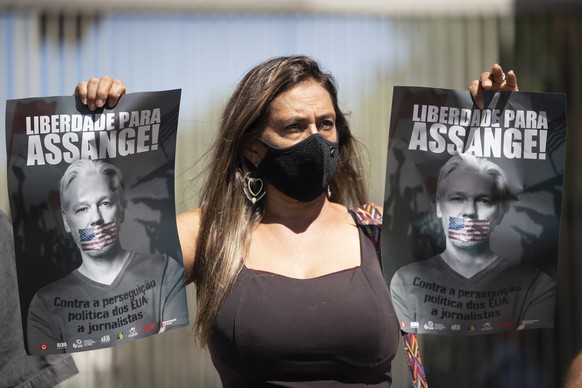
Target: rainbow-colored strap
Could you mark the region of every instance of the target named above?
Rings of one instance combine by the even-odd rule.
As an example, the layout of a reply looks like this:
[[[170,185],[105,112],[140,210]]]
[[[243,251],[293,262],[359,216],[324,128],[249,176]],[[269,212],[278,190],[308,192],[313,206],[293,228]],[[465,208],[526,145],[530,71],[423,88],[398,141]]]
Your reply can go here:
[[[418,388],[422,387],[427,388],[428,384],[423,366],[417,337],[415,333],[408,333],[402,332],[402,339],[408,366],[412,379],[413,387]]]
[[[376,205],[372,204],[365,204],[359,207],[351,209],[352,213],[357,217],[358,224],[365,233],[371,240],[375,247],[378,258],[381,258],[381,239],[382,213]]]
[[[378,256],[381,260],[381,239],[382,213],[376,205],[372,204],[366,204],[350,210],[355,215],[358,224],[374,244]],[[417,337],[415,333],[408,333],[401,331],[403,344],[408,367],[410,372],[414,388],[427,388],[428,384],[423,366]]]

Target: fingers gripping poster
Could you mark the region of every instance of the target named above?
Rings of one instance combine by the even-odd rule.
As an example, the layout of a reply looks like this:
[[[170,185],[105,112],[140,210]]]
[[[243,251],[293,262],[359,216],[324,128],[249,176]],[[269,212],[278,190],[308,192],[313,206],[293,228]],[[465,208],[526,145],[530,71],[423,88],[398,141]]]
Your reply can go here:
[[[184,272],[175,220],[174,173],[176,137],[181,90],[129,94],[122,97],[115,108],[103,108],[91,113],[76,97],[33,98],[7,101],[6,128],[8,155],[8,185],[14,232],[17,272],[26,350],[30,354],[45,354],[84,351],[114,346],[188,324]]]
[[[516,92],[486,93],[485,109],[477,109],[467,91],[409,87],[395,87],[389,140],[382,242],[384,271],[401,328],[407,332],[455,335],[473,335],[532,328],[553,328],[554,319],[558,247],[566,135],[565,95]]]

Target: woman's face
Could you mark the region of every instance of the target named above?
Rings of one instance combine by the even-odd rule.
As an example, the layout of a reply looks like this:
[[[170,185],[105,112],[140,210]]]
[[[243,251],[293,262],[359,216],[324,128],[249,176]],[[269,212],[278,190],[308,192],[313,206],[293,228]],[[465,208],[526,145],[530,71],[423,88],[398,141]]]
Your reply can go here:
[[[469,169],[463,168],[452,171],[441,185],[445,188],[437,201],[437,215],[441,220],[448,239],[455,235],[455,228],[459,227],[457,222],[462,223],[464,219],[464,228],[460,228],[460,233],[466,233],[465,237],[458,240],[466,245],[475,245],[489,240],[489,235],[494,226],[500,222],[503,216],[500,202],[494,199],[494,185],[491,177]]]
[[[309,80],[293,88],[283,92],[275,98],[271,104],[265,126],[259,136],[273,147],[284,148],[291,146],[314,134],[318,133],[333,142],[337,141],[337,132],[335,124],[336,114],[331,98],[327,90],[314,80]],[[260,163],[266,151],[265,147],[257,141],[252,145],[258,155],[246,155],[249,160],[256,164]]]

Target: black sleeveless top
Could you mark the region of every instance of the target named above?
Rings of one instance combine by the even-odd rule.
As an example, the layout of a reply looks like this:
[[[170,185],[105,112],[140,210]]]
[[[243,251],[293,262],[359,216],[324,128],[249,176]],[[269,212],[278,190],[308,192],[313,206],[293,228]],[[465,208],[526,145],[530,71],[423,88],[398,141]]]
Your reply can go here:
[[[310,279],[297,279],[261,271],[243,268],[219,312],[209,344],[211,357],[225,387],[268,386],[336,386],[340,385],[389,387],[391,382],[391,361],[396,354],[399,340],[399,327],[373,244],[360,230],[361,262],[360,266]]]

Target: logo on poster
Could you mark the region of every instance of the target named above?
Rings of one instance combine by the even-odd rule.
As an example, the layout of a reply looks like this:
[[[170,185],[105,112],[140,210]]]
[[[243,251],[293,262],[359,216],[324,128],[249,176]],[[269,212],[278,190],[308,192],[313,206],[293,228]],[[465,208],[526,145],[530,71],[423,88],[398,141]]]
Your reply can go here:
[[[177,319],[170,319],[172,320],[163,321],[161,325],[163,327],[169,326],[173,324],[176,320]]]
[[[87,346],[92,346],[95,342],[95,340],[91,339],[87,339],[83,341],[83,345],[89,347]]]
[[[131,328],[129,332],[129,338],[131,338],[138,335],[137,331],[136,331],[135,327],[131,327]]]
[[[523,327],[534,324],[540,321],[538,320],[523,320],[520,322],[520,326],[524,326]]]
[[[41,351],[45,351],[48,350],[48,344],[44,343],[42,345],[41,343],[39,347]]]
[[[514,325],[514,321],[507,321],[498,323],[499,328],[506,329],[512,327]]]
[[[155,330],[156,325],[154,324],[156,323],[152,323],[152,324],[147,325],[143,327],[143,331],[146,332],[151,330]]]

